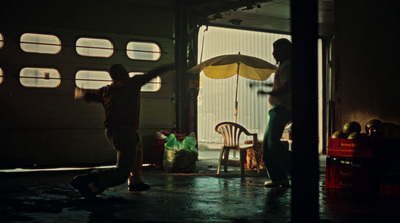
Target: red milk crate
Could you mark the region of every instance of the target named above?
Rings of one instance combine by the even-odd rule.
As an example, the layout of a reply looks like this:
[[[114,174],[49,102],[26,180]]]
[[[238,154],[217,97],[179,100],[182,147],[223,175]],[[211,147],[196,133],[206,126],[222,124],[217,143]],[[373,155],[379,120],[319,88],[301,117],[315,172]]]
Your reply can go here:
[[[259,155],[260,160],[259,161],[259,168],[260,170],[264,170],[265,169],[265,165],[263,157],[262,142],[263,141],[258,141],[259,147],[258,145],[258,149],[256,152],[254,149],[250,149],[246,150],[246,162],[245,164],[246,168],[251,169],[256,169],[256,153],[260,154]],[[253,142],[253,140],[248,140],[244,141],[244,144],[252,144]]]
[[[341,157],[327,157],[326,171],[325,186],[327,188],[348,190],[355,191],[368,191],[371,185],[370,182],[370,176],[369,159],[360,159]]]
[[[342,157],[349,157],[368,158],[372,158],[373,149],[372,144],[369,139],[358,139],[360,140],[352,139],[332,138],[328,138],[328,143],[327,156]]]

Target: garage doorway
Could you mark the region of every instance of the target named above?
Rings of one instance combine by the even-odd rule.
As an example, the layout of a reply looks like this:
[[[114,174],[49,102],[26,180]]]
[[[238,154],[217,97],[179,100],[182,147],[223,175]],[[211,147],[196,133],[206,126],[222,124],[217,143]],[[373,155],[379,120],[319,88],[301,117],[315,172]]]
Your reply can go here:
[[[260,58],[269,62],[275,65],[276,62],[272,54],[273,50],[272,45],[277,39],[284,38],[291,40],[291,35],[242,30],[208,26],[210,27],[201,26],[199,32],[199,48],[198,63],[217,56],[228,54],[241,54]],[[224,121],[235,121],[234,110],[234,99],[236,87],[236,76],[225,79],[213,79],[206,77],[201,71],[200,78],[198,101],[198,139],[199,143],[214,144],[222,144],[222,137],[216,133],[214,129],[217,123]],[[238,92],[238,112],[237,117],[238,123],[242,125],[250,131],[258,134],[259,140],[262,140],[268,121],[268,110],[270,106],[268,102],[268,97],[256,95],[258,90],[271,90],[271,88],[254,85],[255,82],[262,83],[273,83],[273,74],[267,81],[255,81],[239,77]],[[322,64],[321,41],[319,41],[319,117],[319,137],[322,138]],[[320,145],[320,154],[322,151],[322,145]],[[249,87],[252,82],[254,87]]]

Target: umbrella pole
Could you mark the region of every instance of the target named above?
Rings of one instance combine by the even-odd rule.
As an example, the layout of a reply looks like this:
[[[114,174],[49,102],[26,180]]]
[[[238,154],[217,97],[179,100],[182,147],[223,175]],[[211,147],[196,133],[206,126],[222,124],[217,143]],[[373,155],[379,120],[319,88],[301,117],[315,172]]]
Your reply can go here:
[[[238,63],[237,72],[237,77],[236,88],[235,103],[235,108],[234,112],[235,118],[235,123],[237,123],[237,117],[238,103],[238,99],[237,101],[238,95],[238,87],[239,73],[239,69],[240,63]]]

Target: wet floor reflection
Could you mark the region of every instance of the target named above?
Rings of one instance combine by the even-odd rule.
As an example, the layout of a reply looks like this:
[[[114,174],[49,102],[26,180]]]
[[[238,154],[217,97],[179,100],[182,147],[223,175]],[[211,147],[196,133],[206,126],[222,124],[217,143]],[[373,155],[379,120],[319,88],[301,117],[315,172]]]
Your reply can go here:
[[[208,177],[203,176],[191,177],[169,176],[165,178],[165,184],[157,186],[152,192],[152,197],[165,197],[163,204],[177,206],[185,209],[185,217],[194,216],[199,219],[207,219],[207,221],[218,222],[244,221],[244,219],[252,220],[255,222],[264,218],[266,214],[271,216],[276,215],[281,215],[282,222],[289,219],[290,213],[290,189],[274,189],[264,188],[264,177],[250,178],[236,177],[231,178],[223,177]]]
[[[44,173],[17,175],[0,175],[0,222],[105,222],[253,222],[290,222],[291,208],[291,189],[278,189],[265,188],[263,184],[267,180],[266,175],[249,173],[244,177],[240,177],[240,171],[233,171],[216,176],[215,170],[202,169],[206,173],[178,174],[169,174],[158,171],[144,173],[143,177],[146,183],[151,184],[151,190],[142,192],[128,192],[126,184],[108,189],[100,196],[93,200],[85,200],[70,186],[69,182],[76,173],[63,172],[54,174]],[[397,222],[400,217],[400,200],[398,196],[382,196],[378,194],[374,194],[329,190],[324,189],[324,176],[321,176],[319,187],[319,209],[321,222]]]
[[[374,193],[354,191],[332,190],[327,190],[323,187],[320,194],[320,219],[334,219],[340,222],[397,222],[400,217],[399,206],[400,208],[400,200],[398,196],[389,196],[381,195],[378,193]]]
[[[289,212],[290,214],[290,201],[291,203],[290,196],[290,189],[285,189],[276,188],[272,189],[265,189],[267,190],[267,194],[265,202],[265,211],[274,214],[280,214],[284,216],[289,218],[290,217]]]
[[[264,211],[262,206],[265,195],[263,188],[259,187],[247,187],[246,184],[243,185],[240,178],[196,178],[194,181],[194,187],[197,188],[195,195],[190,198],[193,199],[193,207],[196,211],[209,214],[211,215],[231,217],[236,216],[239,212],[246,216],[252,216]]]
[[[17,219],[22,219],[26,222],[59,222],[59,218],[66,222],[113,222],[120,222],[134,220],[139,222],[263,222],[266,218],[275,220],[269,222],[290,222],[290,189],[274,189],[264,188],[263,184],[266,179],[262,176],[246,177],[224,175],[220,176],[214,175],[200,175],[158,174],[156,175],[147,175],[144,180],[152,186],[151,190],[143,192],[127,192],[127,186],[123,185],[106,190],[102,195],[92,200],[83,199],[69,184],[71,177],[66,176],[62,183],[45,180],[41,181],[37,179],[33,185],[25,186],[23,182],[29,182],[29,179],[21,179],[17,187],[11,187],[11,184],[1,184],[2,194],[0,205],[9,207],[1,210],[3,219],[0,217],[1,223]]]

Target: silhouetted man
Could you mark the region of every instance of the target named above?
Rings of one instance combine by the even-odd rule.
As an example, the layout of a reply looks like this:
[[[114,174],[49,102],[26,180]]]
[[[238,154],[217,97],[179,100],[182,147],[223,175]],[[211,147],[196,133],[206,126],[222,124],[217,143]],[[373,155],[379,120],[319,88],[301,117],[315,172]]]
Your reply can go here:
[[[157,76],[167,73],[174,68],[170,65],[161,66],[143,75],[134,76],[130,78],[127,70],[120,64],[113,64],[110,69],[110,75],[112,79],[112,83],[97,90],[86,91],[84,92],[80,89],[76,89],[75,94],[75,99],[83,99],[87,102],[97,102],[102,103],[105,113],[104,125],[106,129],[106,135],[110,143],[117,150],[117,161],[116,168],[95,170],[86,175],[80,176],[76,176],[70,184],[79,191],[84,197],[93,197],[101,193],[107,188],[123,184],[129,177],[128,184],[128,190],[147,190],[151,187],[141,181],[141,165],[143,153],[138,150],[138,145],[140,138],[137,132],[139,125],[140,99],[140,93],[141,87]]]

